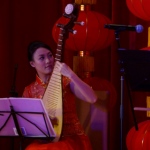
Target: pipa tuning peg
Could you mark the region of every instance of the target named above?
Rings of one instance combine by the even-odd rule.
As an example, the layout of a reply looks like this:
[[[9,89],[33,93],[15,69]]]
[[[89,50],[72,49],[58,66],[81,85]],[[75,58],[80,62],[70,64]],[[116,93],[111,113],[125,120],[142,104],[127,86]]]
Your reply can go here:
[[[77,32],[77,30],[69,29],[68,31],[72,33],[72,34],[76,34]]]
[[[75,22],[73,23],[79,25],[84,26],[85,22],[83,21],[79,22]]]

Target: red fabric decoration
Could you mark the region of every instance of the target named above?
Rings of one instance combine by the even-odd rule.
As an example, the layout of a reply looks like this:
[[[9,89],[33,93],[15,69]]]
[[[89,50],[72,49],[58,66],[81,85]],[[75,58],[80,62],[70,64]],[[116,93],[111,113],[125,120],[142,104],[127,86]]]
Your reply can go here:
[[[114,32],[113,30],[109,30],[105,28],[104,27],[105,24],[110,24],[111,22],[107,17],[101,14],[94,11],[89,10],[85,10],[83,11],[79,11],[79,15],[78,16],[77,21],[84,21],[85,25],[83,26],[82,26],[75,24],[74,28],[72,29],[77,30],[77,34],[75,34],[69,33],[69,37],[66,41],[65,44],[65,48],[69,50],[78,51],[95,51],[103,49],[109,46],[115,38],[114,37]],[[52,32],[54,40],[57,42],[59,32],[59,28],[56,27],[56,24],[59,23],[65,24],[69,21],[67,20],[69,19],[62,17],[61,18],[60,17],[54,26]]]
[[[128,133],[126,138],[126,142],[127,148],[129,150],[150,150],[150,141],[149,143],[150,135],[150,120],[145,120],[147,121],[144,121],[138,124],[138,129],[136,132],[135,127],[132,127]]]
[[[126,3],[130,11],[136,16],[144,20],[150,20],[150,1],[148,0],[126,0]]]

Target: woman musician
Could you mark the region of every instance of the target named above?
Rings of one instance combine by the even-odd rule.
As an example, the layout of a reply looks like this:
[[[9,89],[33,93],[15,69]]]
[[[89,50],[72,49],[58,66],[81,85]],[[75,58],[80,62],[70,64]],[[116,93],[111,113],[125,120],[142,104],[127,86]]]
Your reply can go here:
[[[91,87],[84,82],[64,63],[62,63],[58,61],[55,62],[51,49],[48,45],[42,42],[36,41],[31,43],[30,44],[28,48],[28,59],[30,64],[36,71],[37,72],[35,81],[26,87],[25,88],[23,93],[23,97],[34,98],[42,98],[48,83],[55,63],[63,77],[62,78],[63,101],[63,123],[62,134],[59,141],[57,142],[52,142],[46,143],[39,141],[34,142],[27,146],[26,150],[58,150],[62,149],[67,150],[92,150],[90,142],[81,125],[77,116],[76,109],[75,100],[75,96],[82,100],[87,102],[92,103],[96,102],[97,98],[97,97]]]

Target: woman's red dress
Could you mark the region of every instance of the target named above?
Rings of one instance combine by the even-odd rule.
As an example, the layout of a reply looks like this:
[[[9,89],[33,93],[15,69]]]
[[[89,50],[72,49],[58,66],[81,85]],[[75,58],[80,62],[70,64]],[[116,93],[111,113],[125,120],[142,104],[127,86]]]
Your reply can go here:
[[[76,111],[75,97],[71,91],[69,85],[70,81],[68,78],[64,77],[63,78],[63,124],[62,135],[59,141],[58,142],[54,142],[44,143],[40,141],[36,141],[27,146],[26,150],[92,150],[90,142],[81,125],[78,119]],[[36,98],[42,98],[42,97],[47,86],[47,84],[43,83],[39,77],[37,75],[36,77],[36,81],[32,83],[24,89],[23,97]]]

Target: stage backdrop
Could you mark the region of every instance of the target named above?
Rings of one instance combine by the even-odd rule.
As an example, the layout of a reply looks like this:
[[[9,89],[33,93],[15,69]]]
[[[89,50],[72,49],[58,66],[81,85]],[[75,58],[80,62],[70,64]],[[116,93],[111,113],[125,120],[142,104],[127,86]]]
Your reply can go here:
[[[52,37],[52,29],[54,24],[61,15],[66,4],[74,2],[73,0],[12,0],[1,0],[0,5],[0,74],[0,97],[7,97],[12,96],[12,92],[17,92],[18,96],[22,96],[23,88],[35,79],[35,72],[29,65],[27,58],[27,47],[29,43],[36,40],[40,40],[45,42],[50,45],[55,53],[56,45]],[[111,111],[109,117],[109,149],[112,150],[119,149],[120,141],[120,133],[119,129],[120,125],[120,114],[119,110],[120,104],[120,68],[118,62],[119,58],[118,57],[117,50],[118,46],[115,40],[109,47],[100,51],[94,52],[95,65],[95,69],[94,76],[100,77],[109,81],[113,84],[117,91],[118,97],[117,102]],[[127,7],[125,0],[97,0],[97,4],[92,6],[92,9],[107,16],[115,24],[133,25],[140,24],[144,25],[144,30],[142,33],[138,34],[134,32],[125,31],[120,33],[120,44],[122,48],[131,49],[140,49],[147,46],[147,27],[149,26],[149,22],[138,18],[131,14]],[[125,139],[126,135],[130,128],[134,125],[130,107],[129,98],[127,91],[126,84],[125,86],[124,101],[123,101],[125,109],[124,108],[123,135],[123,148],[126,149],[125,143]],[[133,101],[135,106],[146,106],[146,96],[150,94],[149,92],[132,92]],[[65,62],[72,68],[72,61],[74,52],[68,51],[65,54]],[[1,139],[1,148],[6,149],[4,150],[10,149],[11,145],[12,139]],[[141,113],[137,112],[136,115],[138,122],[147,119],[145,111]],[[16,149],[15,150],[19,147],[18,142],[15,142]]]

